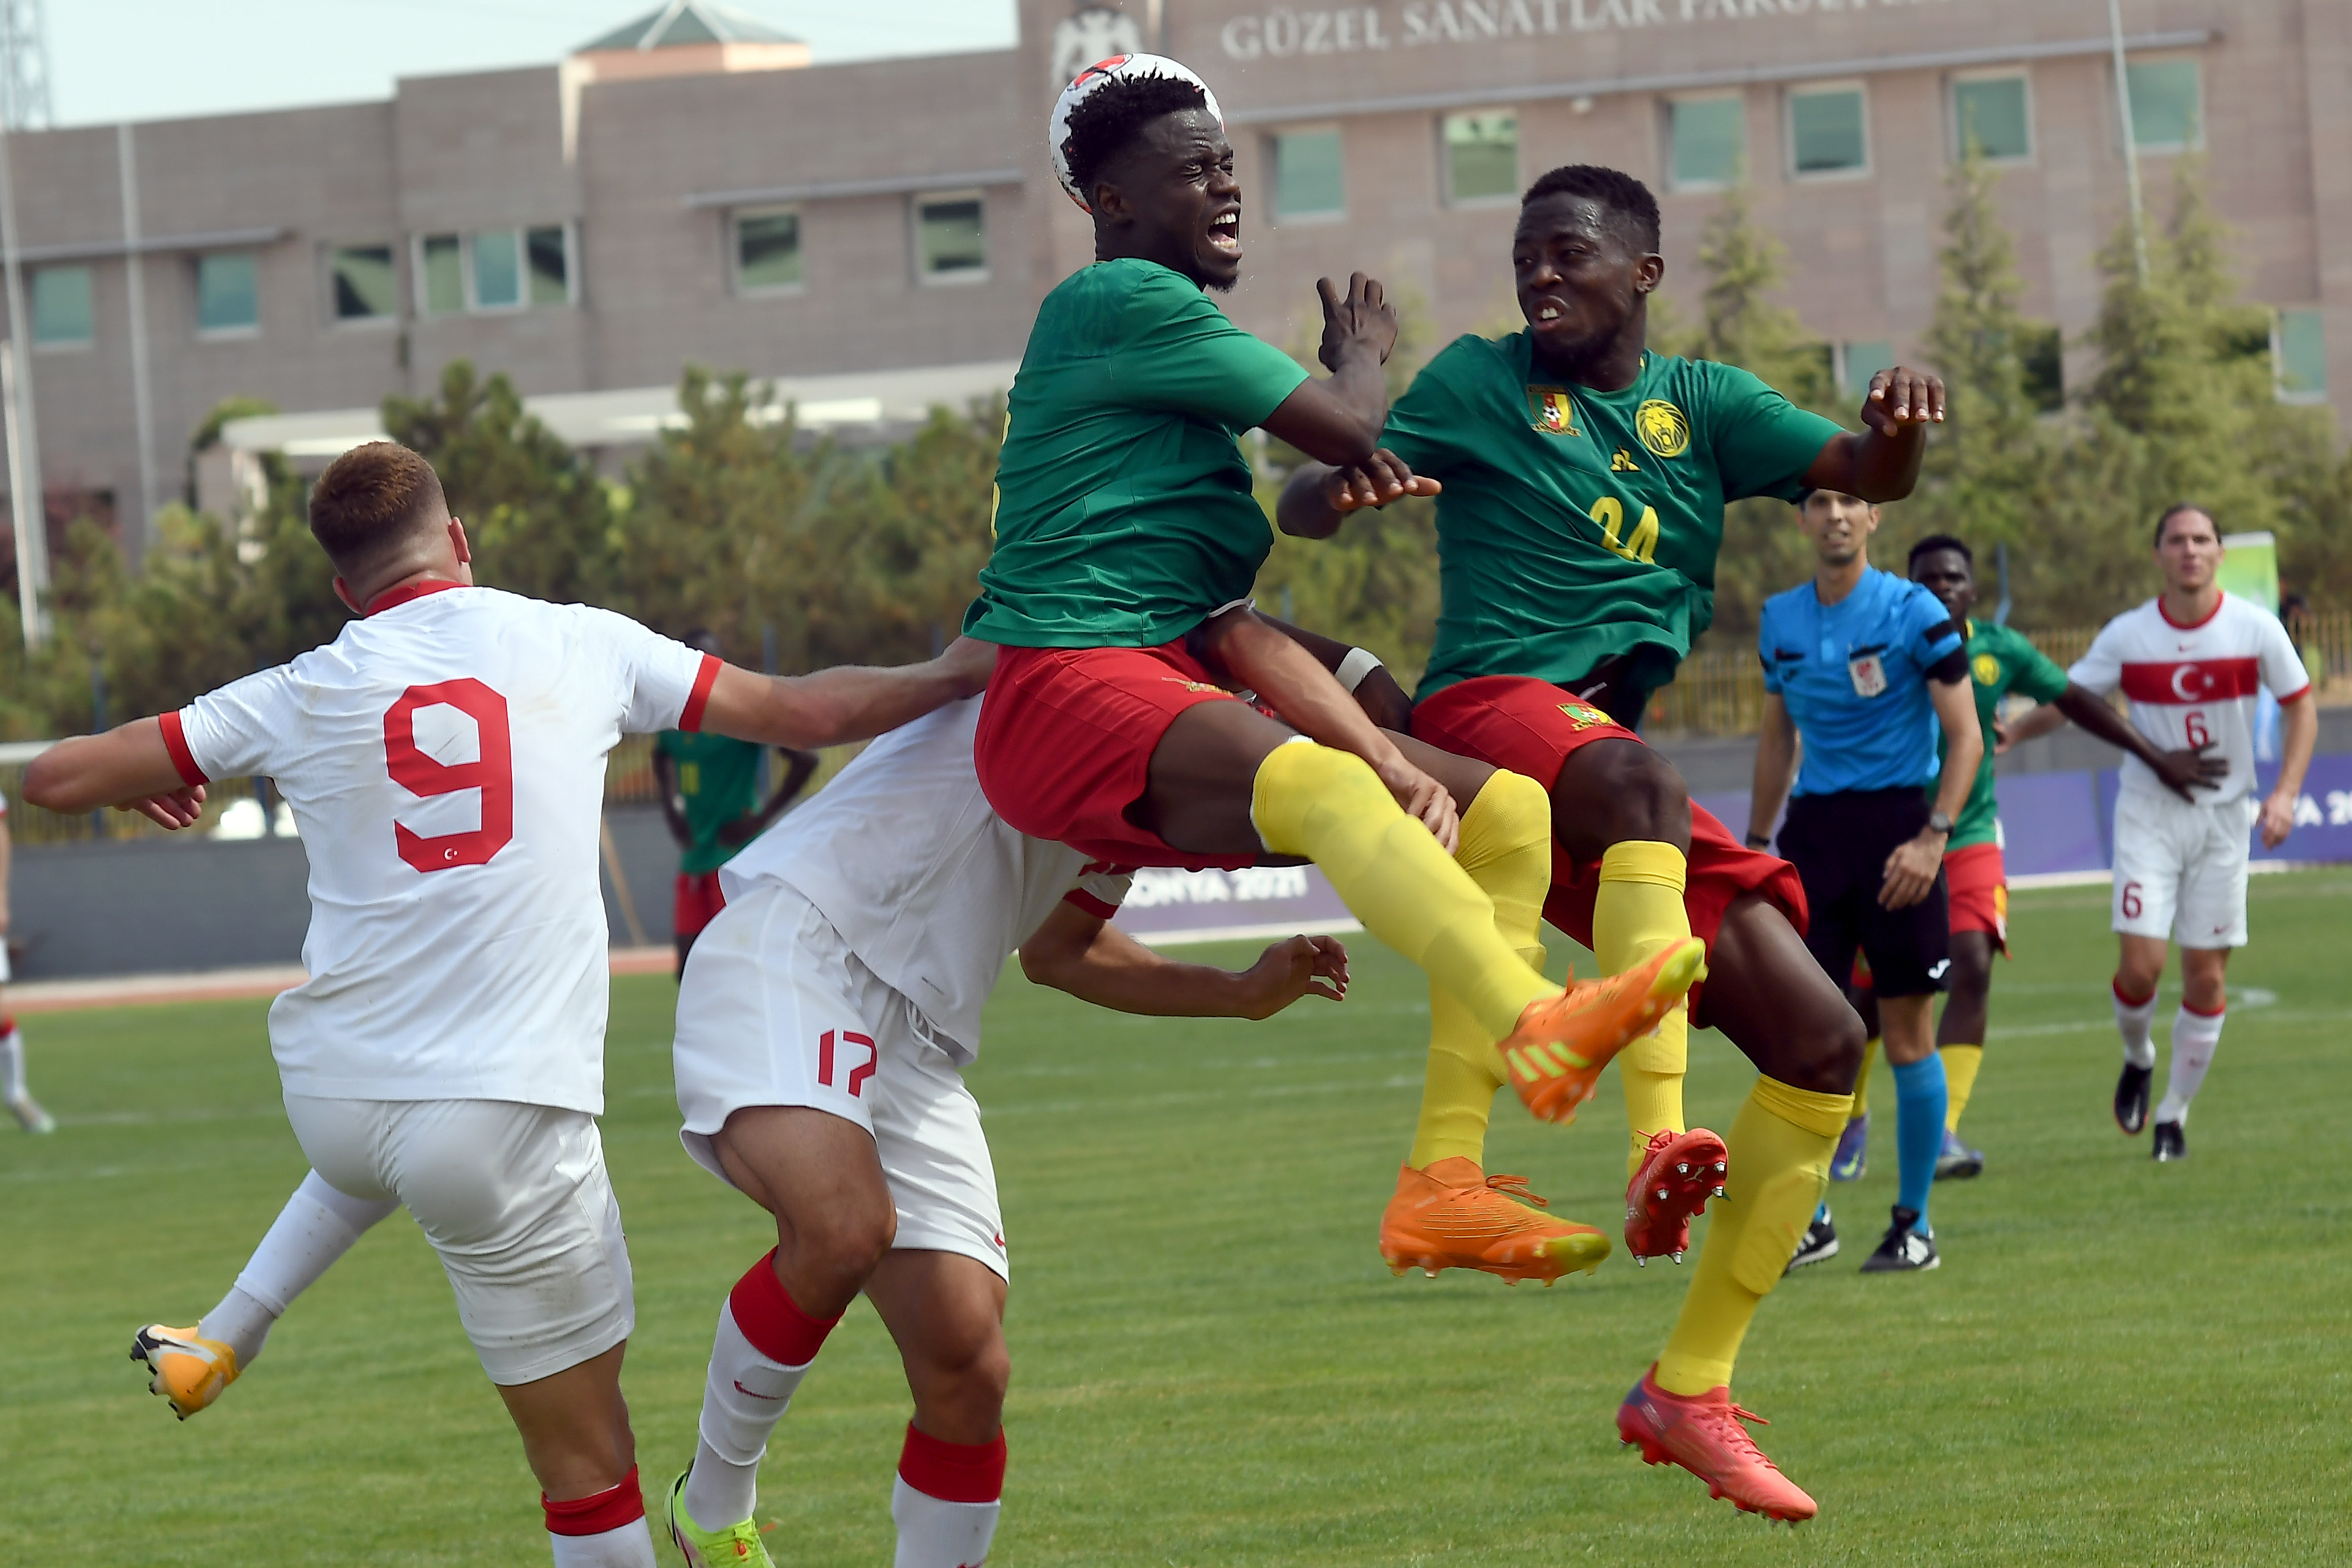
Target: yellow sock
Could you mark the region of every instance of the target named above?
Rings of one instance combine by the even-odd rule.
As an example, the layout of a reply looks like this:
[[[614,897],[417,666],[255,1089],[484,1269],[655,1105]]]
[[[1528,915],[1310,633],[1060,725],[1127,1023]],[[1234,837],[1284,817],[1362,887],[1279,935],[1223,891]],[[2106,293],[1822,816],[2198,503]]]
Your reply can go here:
[[[1463,1002],[1493,1042],[1509,1034],[1528,1004],[1560,993],[1496,933],[1494,903],[1446,854],[1422,824],[1405,815],[1367,764],[1355,756],[1304,741],[1280,745],[1262,763],[1254,784],[1253,818],[1268,850],[1307,857],[1321,868],[1344,902],[1372,934],[1414,963]]]
[[[1538,934],[1541,906],[1549,886],[1551,870],[1549,801],[1539,785],[1521,775],[1497,771],[1463,813],[1456,862],[1492,901],[1496,931],[1530,967],[1540,972],[1545,958]],[[1483,1165],[1483,1147],[1495,1092],[1507,1081],[1505,1065],[1477,1017],[1434,980],[1430,986],[1432,1033],[1420,1118],[1409,1163],[1416,1170],[1447,1157],[1467,1158]]]
[[[1610,846],[1601,859],[1593,918],[1594,952],[1603,973],[1612,974],[1638,965],[1663,948],[1691,937],[1685,900],[1686,858],[1675,846],[1656,841],[1630,841]],[[1618,1058],[1629,1124],[1628,1178],[1637,1171],[1650,1137],[1660,1130],[1685,1131],[1683,1089],[1687,1063],[1688,1015],[1686,1004],[1677,1006],[1653,1033],[1629,1046]]]
[[[1759,1078],[1727,1137],[1730,1168],[1725,1197],[1717,1200],[1692,1284],[1655,1373],[1659,1385],[1674,1394],[1696,1395],[1729,1383],[1738,1350],[1758,1305],[1781,1277],[1826,1187],[1829,1161],[1851,1108],[1851,1096],[1803,1091],[1769,1078]]]
[[[1981,1066],[1983,1048],[1980,1045],[1956,1044],[1940,1047],[1939,1051],[1944,1066],[1948,1088],[1947,1130],[1956,1131]]]
[[[1852,1099],[1851,1117],[1858,1118],[1867,1114],[1869,1107],[1868,1092],[1874,1064],[1880,1054],[1881,1043],[1877,1036],[1866,1039],[1862,1064],[1859,1069]]]

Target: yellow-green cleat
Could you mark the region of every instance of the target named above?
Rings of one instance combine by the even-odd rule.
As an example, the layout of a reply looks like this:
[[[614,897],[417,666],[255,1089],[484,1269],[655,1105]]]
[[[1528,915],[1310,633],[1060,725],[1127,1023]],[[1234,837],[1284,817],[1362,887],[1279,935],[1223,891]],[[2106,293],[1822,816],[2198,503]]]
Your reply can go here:
[[[774,1568],[772,1560],[766,1551],[755,1521],[748,1518],[719,1531],[702,1530],[693,1520],[683,1504],[682,1493],[691,1468],[679,1474],[667,1489],[664,1505],[664,1521],[670,1538],[690,1568]]]

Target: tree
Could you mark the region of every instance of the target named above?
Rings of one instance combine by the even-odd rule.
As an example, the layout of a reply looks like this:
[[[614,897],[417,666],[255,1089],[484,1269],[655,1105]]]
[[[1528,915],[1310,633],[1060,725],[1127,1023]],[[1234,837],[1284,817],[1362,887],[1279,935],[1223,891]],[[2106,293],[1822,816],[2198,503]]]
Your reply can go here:
[[[1918,495],[1898,509],[1901,523],[1890,546],[1937,531],[1953,533],[1981,548],[2032,539],[2048,509],[2047,483],[2053,439],[2042,426],[2028,374],[2027,352],[2043,331],[2022,316],[2013,241],[1995,208],[1997,174],[1973,154],[1954,168],[1939,261],[1943,282],[1927,340],[1927,359],[1947,384],[1947,422],[1930,438]]]
[[[1771,300],[1784,277],[1784,251],[1755,221],[1746,188],[1736,186],[1727,191],[1703,232],[1701,262],[1706,277],[1699,326],[1685,341],[1661,344],[1669,351],[1746,368],[1803,408],[1828,413],[1838,396],[1826,344],[1809,336],[1794,312]],[[1759,497],[1727,507],[1717,567],[1713,624],[1733,639],[1752,635],[1764,599],[1804,579],[1811,570],[1811,558],[1786,504]]]

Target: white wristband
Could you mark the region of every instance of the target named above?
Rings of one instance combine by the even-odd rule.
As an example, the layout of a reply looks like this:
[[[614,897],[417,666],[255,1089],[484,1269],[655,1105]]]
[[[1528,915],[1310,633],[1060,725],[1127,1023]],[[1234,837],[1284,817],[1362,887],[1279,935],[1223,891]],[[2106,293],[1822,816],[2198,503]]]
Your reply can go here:
[[[1374,655],[1362,647],[1353,647],[1347,653],[1335,672],[1338,681],[1352,694],[1372,670],[1381,668],[1381,661]]]

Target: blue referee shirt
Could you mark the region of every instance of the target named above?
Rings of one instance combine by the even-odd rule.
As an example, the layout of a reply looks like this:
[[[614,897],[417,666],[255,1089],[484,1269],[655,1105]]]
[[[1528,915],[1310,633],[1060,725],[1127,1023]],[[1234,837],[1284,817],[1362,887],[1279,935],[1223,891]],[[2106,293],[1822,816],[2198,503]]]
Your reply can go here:
[[[1809,795],[1922,785],[1935,779],[1937,769],[1937,727],[1927,687],[1929,670],[1964,679],[1963,629],[1928,589],[1885,571],[1869,568],[1853,592],[1836,605],[1823,606],[1811,582],[1769,598],[1763,608],[1758,640],[1767,691],[1781,695],[1804,742],[1795,795]]]

